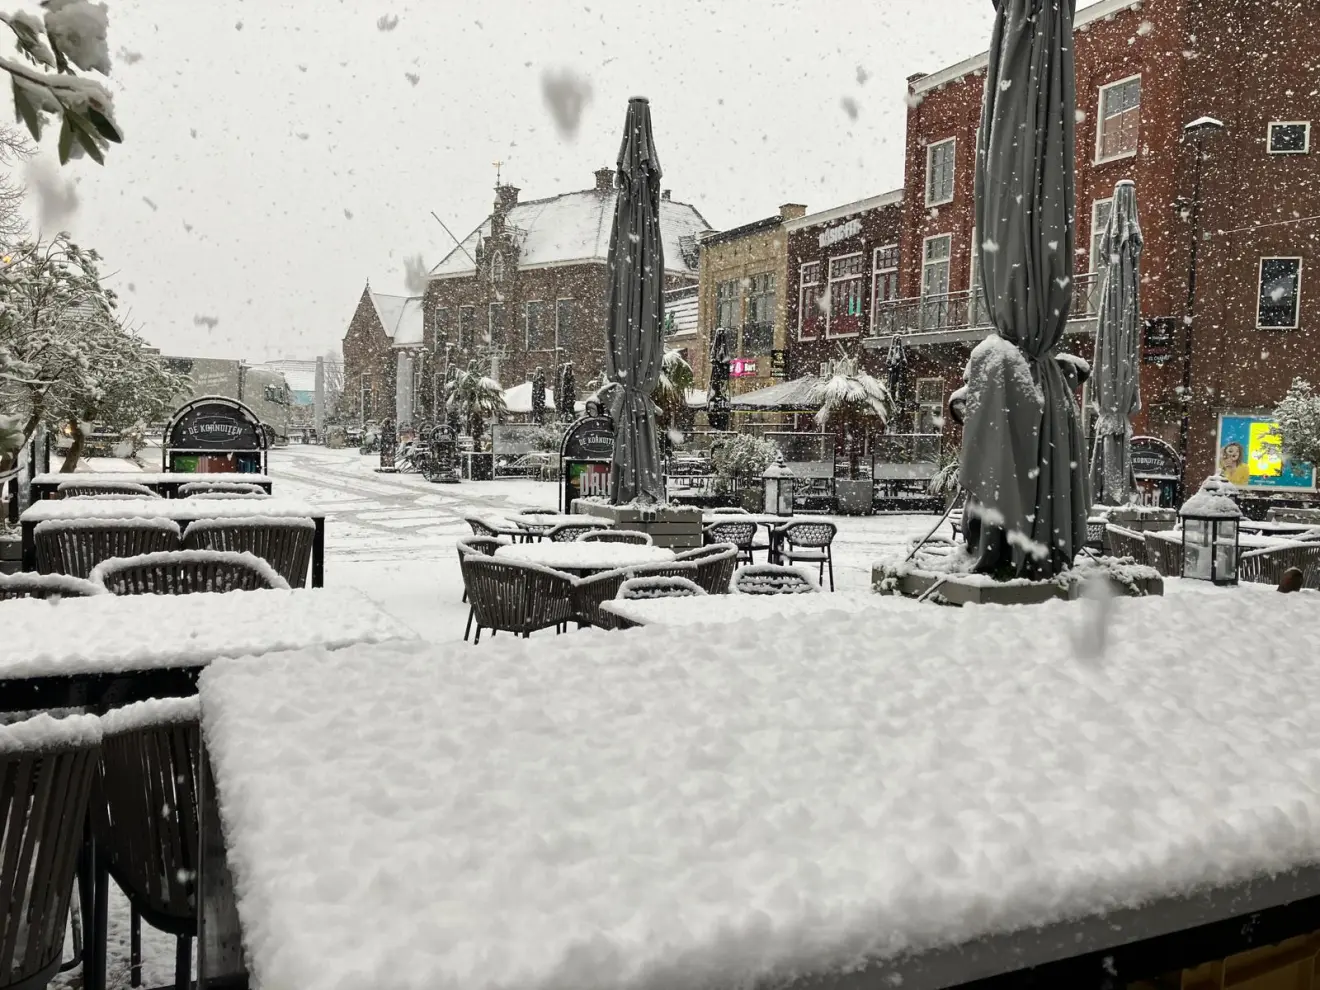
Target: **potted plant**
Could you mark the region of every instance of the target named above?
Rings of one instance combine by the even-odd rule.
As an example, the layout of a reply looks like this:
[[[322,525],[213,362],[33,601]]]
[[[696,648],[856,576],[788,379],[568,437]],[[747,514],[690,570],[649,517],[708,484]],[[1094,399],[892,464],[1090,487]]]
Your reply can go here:
[[[717,491],[722,494],[736,494],[745,510],[756,512],[762,511],[761,477],[779,454],[779,448],[772,442],[751,434],[737,434],[712,449],[712,467],[716,475]]]
[[[824,379],[814,388],[812,398],[821,405],[815,417],[819,427],[842,434],[847,458],[847,477],[835,480],[836,499],[840,513],[871,514],[875,484],[869,476],[863,477],[860,468],[861,455],[867,437],[885,427],[892,409],[892,400],[886,385],[860,368],[854,359],[837,362],[832,375]]]

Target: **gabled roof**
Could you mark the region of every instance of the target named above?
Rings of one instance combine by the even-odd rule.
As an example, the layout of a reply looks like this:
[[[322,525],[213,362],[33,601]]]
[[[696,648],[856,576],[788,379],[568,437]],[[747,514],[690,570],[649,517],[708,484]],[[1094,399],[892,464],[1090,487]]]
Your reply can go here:
[[[409,346],[421,344],[423,340],[422,296],[401,296],[376,293],[369,294],[385,332],[392,340],[395,346]]]
[[[539,267],[595,261],[606,262],[617,192],[586,190],[518,204],[508,211],[505,226],[520,243],[520,267]],[[660,227],[667,271],[694,273],[698,270],[693,241],[698,232],[711,228],[693,205],[663,199],[660,204]],[[464,238],[462,248],[456,247],[431,271],[432,278],[470,275],[475,271],[470,258],[476,256],[478,242],[490,237],[491,219],[489,215],[479,227]]]

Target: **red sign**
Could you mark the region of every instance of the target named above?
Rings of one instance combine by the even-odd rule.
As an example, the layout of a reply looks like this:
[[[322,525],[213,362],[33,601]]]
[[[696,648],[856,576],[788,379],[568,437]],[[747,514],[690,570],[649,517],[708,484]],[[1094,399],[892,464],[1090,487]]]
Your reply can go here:
[[[755,376],[757,373],[757,361],[753,359],[734,358],[730,363],[730,377],[740,377]]]

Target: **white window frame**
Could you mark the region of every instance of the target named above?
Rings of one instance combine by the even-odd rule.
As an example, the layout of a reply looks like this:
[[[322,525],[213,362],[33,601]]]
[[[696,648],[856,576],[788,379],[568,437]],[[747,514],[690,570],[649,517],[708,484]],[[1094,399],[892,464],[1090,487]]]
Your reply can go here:
[[[955,197],[956,180],[957,140],[956,136],[933,142],[927,145],[926,152],[925,197],[925,206],[930,207],[935,207],[951,203]],[[945,198],[937,200],[931,198],[932,182],[932,166],[935,149],[952,144],[953,150],[951,156],[950,169],[949,195]]]
[[[1308,154],[1310,149],[1311,121],[1279,121],[1268,122],[1266,145],[1267,153],[1271,155],[1299,155]],[[1272,145],[1272,137],[1275,127],[1289,127],[1291,126],[1300,126],[1304,128],[1305,138],[1303,148],[1295,151],[1285,150],[1273,150]]]
[[[921,427],[923,414],[933,408],[935,419],[942,420],[945,381],[942,377],[929,376],[916,379],[913,384],[913,396],[916,407],[913,416],[913,433],[919,435],[942,435],[942,427],[933,434],[923,434]],[[935,401],[921,400],[922,384],[936,383],[938,391],[938,397]]]
[[[1090,267],[1088,273],[1095,273],[1102,270],[1100,263],[1101,259],[1097,257],[1098,244],[1097,240],[1099,215],[1101,206],[1105,204],[1109,205],[1112,212],[1113,196],[1093,200],[1091,213],[1090,240],[1088,254]]]
[[[920,295],[922,299],[927,298],[925,273],[928,266],[932,264],[943,264],[947,270],[945,289],[941,295],[948,296],[952,290],[951,270],[953,237],[951,232],[945,232],[923,238],[921,260],[921,290]],[[934,262],[929,261],[929,246],[931,242],[943,239],[949,242],[949,252],[944,258]]]
[[[968,306],[968,324],[973,327],[988,325],[990,321],[989,314],[983,302],[982,293],[977,291],[983,274],[979,260],[979,240],[977,227],[973,225],[971,233],[969,253]]]
[[[861,330],[845,333],[836,334],[832,332],[832,316],[835,297],[834,293],[836,283],[844,283],[856,280],[864,286],[866,276],[864,267],[862,272],[855,274],[847,274],[836,279],[833,275],[834,263],[855,258],[861,258],[863,267],[865,263],[865,251],[854,251],[842,255],[832,256],[827,259],[827,283],[830,296],[830,305],[825,312],[826,322],[824,335],[826,339],[845,339],[860,336]],[[859,299],[864,298],[859,295]]]
[[[530,340],[530,322],[529,318],[531,305],[535,304],[542,307],[542,320],[544,317],[544,306],[545,300],[541,299],[528,299],[524,301],[524,350],[530,353],[533,349]],[[543,347],[539,347],[534,349],[541,352],[550,348]],[[544,334],[544,327],[542,326],[539,331],[543,337]],[[556,341],[557,339],[557,325],[556,327]]]
[[[554,338],[556,352],[567,349],[561,341],[560,332],[561,330],[559,316],[560,315],[561,303],[573,303],[575,297],[555,297],[554,324],[555,335]]]
[[[799,341],[813,341],[819,339],[819,334],[815,334],[809,337],[803,335],[804,315],[807,306],[804,296],[804,290],[808,287],[815,287],[818,291],[821,284],[819,280],[820,268],[820,261],[802,262],[799,267],[798,292],[799,298],[798,302],[799,316],[797,334]],[[805,269],[814,265],[816,269],[816,280],[810,283],[804,283],[803,276]],[[815,298],[810,305],[817,305]],[[817,291],[817,300],[819,295]]]
[[[890,243],[873,248],[872,255],[872,277],[870,324],[874,335],[879,309],[882,301],[878,299],[878,288],[881,276],[896,274],[900,271],[899,261],[901,261],[900,248],[899,243]],[[880,268],[880,258],[882,253],[894,250],[896,259],[895,266]]]
[[[1131,150],[1108,157],[1102,157],[1101,152],[1105,120],[1103,113],[1105,93],[1109,90],[1136,80],[1140,82],[1142,78],[1141,72],[1100,85],[1097,90],[1095,147],[1094,164],[1103,164],[1136,156],[1140,148],[1141,133],[1140,124],[1140,115],[1143,101],[1140,97],[1137,105],[1138,123],[1136,146]],[[1139,88],[1144,99],[1144,85]]]
[[[1266,331],[1282,331],[1299,329],[1302,304],[1302,292],[1304,265],[1304,259],[1300,256],[1261,256],[1258,265],[1258,275],[1256,287],[1257,328]],[[1277,325],[1263,326],[1260,322],[1260,297],[1263,275],[1264,261],[1297,261],[1297,280],[1296,303],[1293,324],[1286,326]]]

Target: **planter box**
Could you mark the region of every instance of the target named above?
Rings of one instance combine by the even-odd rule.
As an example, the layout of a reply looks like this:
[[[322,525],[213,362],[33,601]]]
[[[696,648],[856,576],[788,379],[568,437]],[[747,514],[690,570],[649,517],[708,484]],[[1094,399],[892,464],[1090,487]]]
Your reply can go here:
[[[0,537],[0,573],[10,574],[17,573],[21,570],[21,538],[16,534],[11,537]]]
[[[1021,605],[1035,604],[1056,599],[1075,600],[1081,597],[1082,585],[1074,581],[1064,584],[1054,581],[1000,583],[987,581],[979,577],[956,575],[946,579],[928,601],[940,600],[944,603],[960,606],[970,604]],[[918,598],[945,576],[929,572],[910,572],[894,578],[884,565],[875,565],[872,574],[872,588],[878,593]],[[1134,581],[1139,596],[1163,596],[1163,581],[1157,576]],[[1115,596],[1132,595],[1131,591],[1120,582],[1110,579],[1111,593]],[[882,586],[890,580],[893,584],[891,589]]]
[[[869,515],[873,513],[874,483],[871,479],[855,480],[835,479],[834,485],[838,513],[846,515]]]
[[[677,550],[684,550],[701,546],[703,542],[702,512],[699,508],[686,506],[668,506],[647,509],[630,506],[612,506],[578,499],[573,504],[573,512],[605,519],[618,529],[633,530],[649,534],[654,545]]]
[[[1290,523],[1320,526],[1320,509],[1290,508],[1269,508],[1266,513],[1266,520],[1272,522]]]
[[[1177,511],[1173,509],[1160,509],[1145,507],[1139,509],[1117,508],[1107,513],[1107,521],[1113,524],[1137,532],[1172,530],[1177,524]]]

